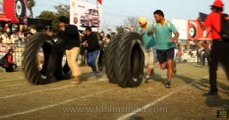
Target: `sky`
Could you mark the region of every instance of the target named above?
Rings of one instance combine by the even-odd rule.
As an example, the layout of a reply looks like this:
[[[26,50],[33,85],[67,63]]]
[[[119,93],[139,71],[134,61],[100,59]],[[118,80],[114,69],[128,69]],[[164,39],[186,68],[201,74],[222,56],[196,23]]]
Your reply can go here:
[[[125,19],[129,17],[133,17],[144,16],[150,21],[154,21],[153,16],[153,12],[158,9],[162,10],[164,12],[166,20],[171,20],[175,18],[178,19],[195,19],[199,16],[198,15],[199,12],[208,13],[210,12],[210,8],[209,6],[215,1],[213,0],[103,0],[102,22],[101,25],[103,30],[109,28],[113,30],[115,29],[115,26],[119,25],[123,25]],[[51,11],[55,11],[54,6],[60,3],[65,4],[70,4],[70,0],[36,0],[36,5],[33,9],[35,16],[37,16],[43,11],[47,10]],[[229,0],[222,0],[224,3],[224,12],[229,13]],[[83,0],[89,2],[94,3],[97,1],[95,0]]]

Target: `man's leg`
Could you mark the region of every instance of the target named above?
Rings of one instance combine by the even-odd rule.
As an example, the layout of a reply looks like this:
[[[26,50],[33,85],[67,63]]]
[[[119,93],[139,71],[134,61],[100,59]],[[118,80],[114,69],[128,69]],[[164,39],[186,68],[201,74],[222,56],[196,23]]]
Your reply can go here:
[[[154,71],[155,61],[156,63],[155,58],[157,56],[154,56],[155,52],[154,50],[153,52],[153,48],[151,48],[145,51],[145,63],[147,67],[147,69],[146,82],[145,80],[146,84],[152,75],[153,73],[154,75]]]
[[[165,50],[156,50],[157,58],[158,61],[160,65],[161,69],[167,69],[167,63],[166,58],[166,54]]]
[[[212,49],[211,52],[210,57],[209,72],[210,88],[209,92],[208,92],[203,95],[216,95],[218,91],[217,84],[217,71],[219,60],[219,55],[222,53],[219,53],[219,49],[220,49],[222,48],[218,48],[220,44],[221,43],[213,41]]]
[[[151,62],[149,50],[148,52],[146,49],[145,54],[145,63],[147,67],[147,73],[146,78],[149,79],[152,73],[152,67],[150,67],[150,62]]]
[[[87,55],[87,63],[92,69],[93,72],[92,63],[92,52],[88,52]]]
[[[75,47],[70,50],[71,52],[71,59],[72,69],[72,73],[74,77],[79,77],[81,74],[79,67],[77,63],[77,60],[79,55],[80,49],[77,47]]]
[[[171,82],[173,71],[174,65],[174,61],[172,59],[168,59],[167,62],[168,65],[167,74],[168,81]]]
[[[80,84],[80,77],[81,73],[78,67],[77,60],[76,62],[77,57],[79,54],[79,49],[76,47],[75,47],[70,50],[66,50],[67,61],[70,68],[72,72],[72,77],[74,78],[72,82],[72,84],[76,84],[74,85]]]
[[[213,92],[217,92],[218,91],[217,86],[217,74],[218,60],[214,59],[216,60],[212,59],[210,63],[209,69],[209,73],[210,85],[210,91]]]
[[[174,48],[169,48],[171,49],[166,50],[167,66],[168,70],[167,68],[167,79],[168,81],[166,85],[165,83],[165,87],[167,88],[170,88],[171,87],[171,83],[172,75],[174,71]]]
[[[70,51],[71,50],[66,50],[65,53],[66,53],[66,57],[69,68],[71,69],[71,63],[70,58],[71,60]]]
[[[147,82],[149,81],[151,76],[152,76],[153,73],[154,75],[154,68],[149,66],[147,68],[147,73],[145,83],[149,83]]]
[[[93,71],[96,75],[97,78],[100,78],[101,76],[99,72],[99,68],[98,63],[100,51],[98,50],[97,50],[93,52],[92,57],[92,67]]]
[[[146,78],[150,78],[151,76],[154,72],[154,68],[152,67],[148,67],[147,70],[147,74]]]
[[[201,54],[201,65],[204,66],[205,66],[205,58],[204,54]]]
[[[160,65],[161,69],[167,69],[169,67],[167,66],[167,60],[166,60],[166,50],[156,50],[156,54],[157,54],[157,59]],[[165,81],[162,81],[163,83],[166,85],[167,82],[166,83],[164,83]],[[163,72],[167,72],[167,70]],[[166,77],[167,75],[165,75]],[[166,73],[165,73],[166,74]],[[163,75],[164,76],[164,75]]]
[[[168,67],[167,62],[163,62],[165,63],[160,64],[161,69],[168,69]]]

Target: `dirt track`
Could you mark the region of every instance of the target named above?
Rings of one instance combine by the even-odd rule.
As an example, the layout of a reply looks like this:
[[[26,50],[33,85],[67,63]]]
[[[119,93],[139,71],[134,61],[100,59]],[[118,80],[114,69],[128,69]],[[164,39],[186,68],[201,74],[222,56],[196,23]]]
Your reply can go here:
[[[0,73],[0,119],[19,120],[100,120],[150,120],[217,120],[217,110],[229,110],[229,82],[226,78],[221,69],[218,72],[218,77],[219,95],[214,97],[205,97],[201,95],[209,89],[208,78],[208,74],[207,67],[203,68],[195,64],[187,64],[178,64],[178,72],[173,80],[171,89],[166,89],[161,82],[160,77],[163,73],[160,69],[156,69],[157,76],[147,84],[143,82],[140,87],[127,89],[120,88],[117,85],[108,83],[105,74],[102,79],[98,80],[90,74],[91,70],[87,67],[82,67],[83,76],[88,79],[78,86],[73,86],[70,84],[70,80],[62,81],[46,85],[39,85],[41,86],[32,85],[25,80],[21,72],[11,73]]]

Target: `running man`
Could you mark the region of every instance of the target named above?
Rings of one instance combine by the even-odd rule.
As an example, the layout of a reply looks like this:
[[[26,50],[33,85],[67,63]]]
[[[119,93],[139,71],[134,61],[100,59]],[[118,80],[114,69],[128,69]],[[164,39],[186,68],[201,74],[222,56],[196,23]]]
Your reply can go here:
[[[153,30],[155,34],[157,58],[159,62],[162,69],[167,69],[167,81],[165,82],[165,86],[166,88],[170,88],[171,86],[171,81],[173,72],[176,72],[174,58],[174,51],[176,44],[178,41],[179,34],[177,30],[173,24],[169,21],[165,20],[164,15],[164,13],[160,10],[156,10],[154,13],[154,17],[156,22],[153,25]],[[172,33],[174,33],[174,37],[172,37]]]

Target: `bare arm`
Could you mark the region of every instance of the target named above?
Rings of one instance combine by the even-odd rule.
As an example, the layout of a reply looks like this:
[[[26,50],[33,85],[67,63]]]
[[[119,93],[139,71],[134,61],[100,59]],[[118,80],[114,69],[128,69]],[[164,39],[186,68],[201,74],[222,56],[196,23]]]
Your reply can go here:
[[[170,41],[173,42],[178,43],[179,33],[180,32],[175,32],[174,35],[174,37],[170,38]]]

